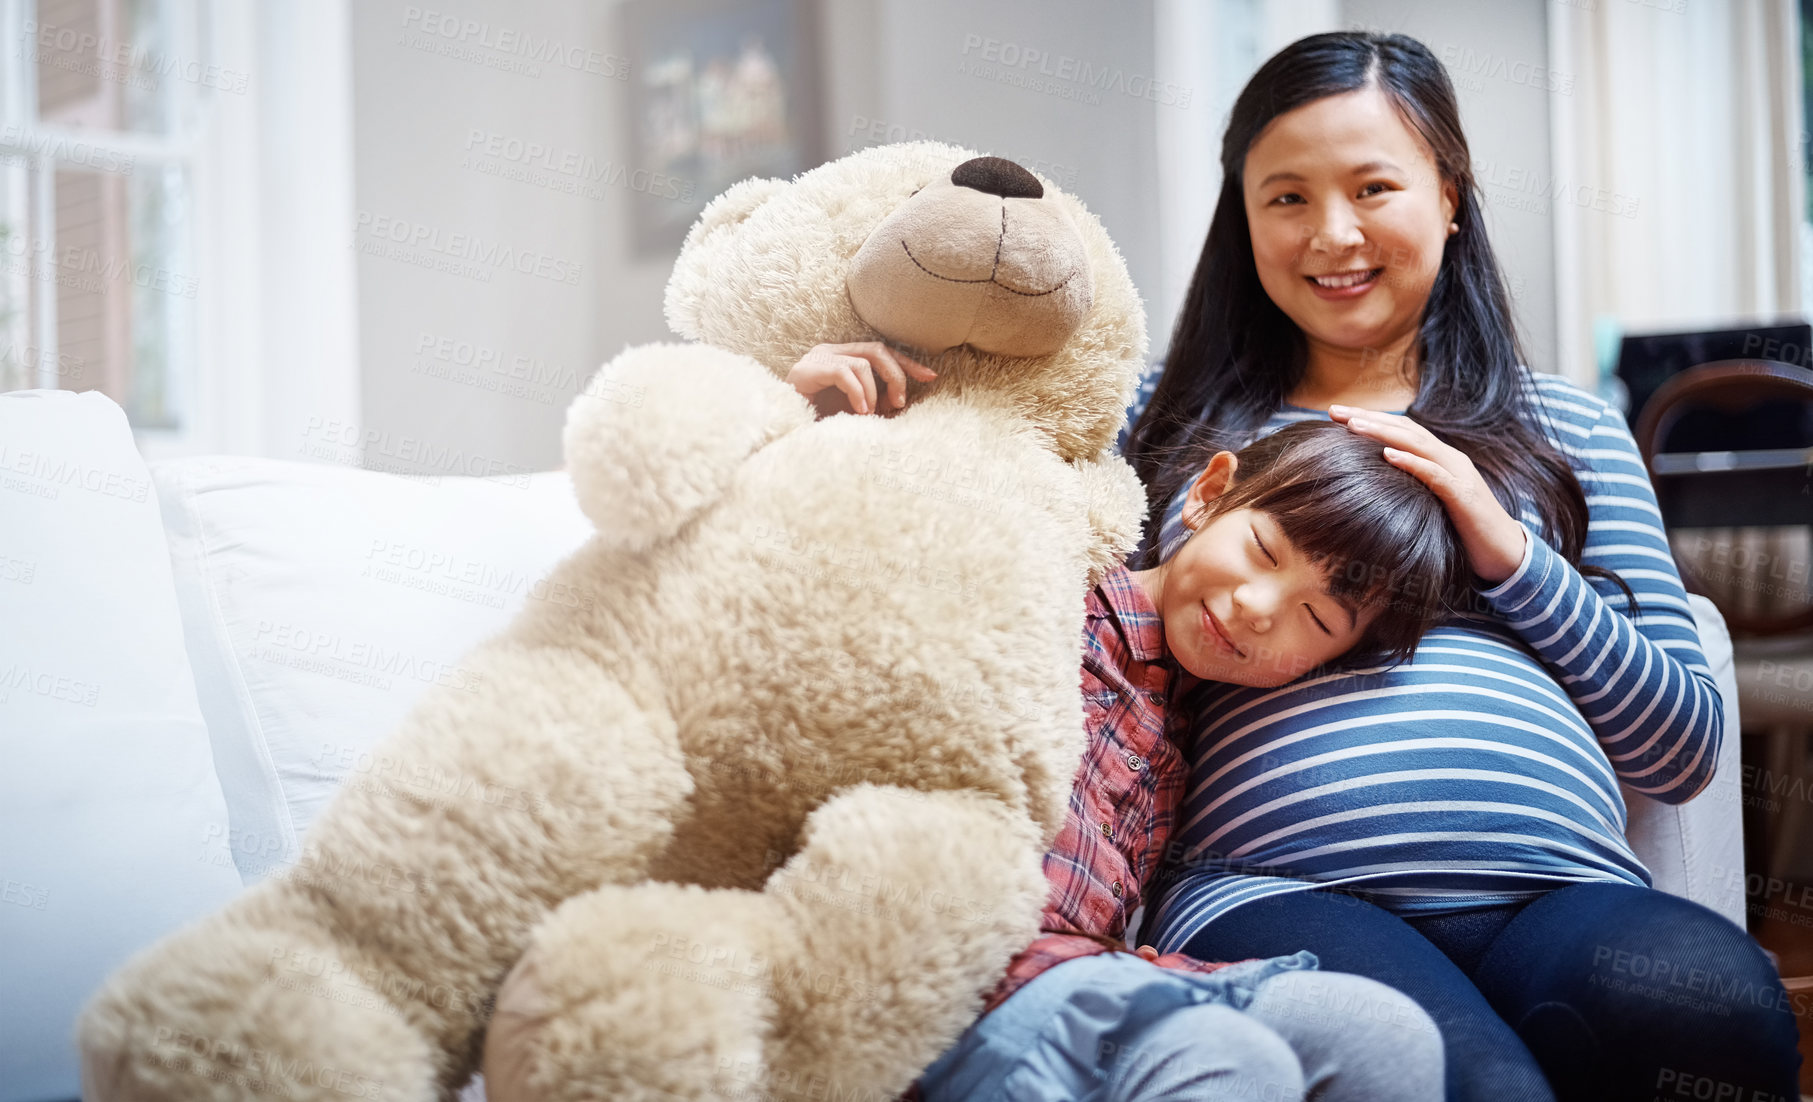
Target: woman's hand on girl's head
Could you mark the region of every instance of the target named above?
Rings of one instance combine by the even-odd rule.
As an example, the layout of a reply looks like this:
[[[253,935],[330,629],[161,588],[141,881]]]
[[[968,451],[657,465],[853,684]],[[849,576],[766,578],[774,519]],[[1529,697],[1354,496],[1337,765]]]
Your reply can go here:
[[[1494,586],[1513,575],[1523,560],[1527,535],[1522,525],[1503,508],[1466,453],[1441,441],[1429,430],[1408,417],[1339,405],[1329,406],[1330,419],[1346,424],[1349,430],[1383,443],[1386,460],[1423,481],[1443,504],[1461,540],[1474,574]]]
[[[938,377],[933,370],[879,342],[856,342],[844,344],[823,344],[812,347],[789,372],[785,380],[817,406],[820,416],[846,410],[860,414],[878,412],[877,373],[885,383],[891,408],[900,409],[906,404],[907,377],[927,383]]]

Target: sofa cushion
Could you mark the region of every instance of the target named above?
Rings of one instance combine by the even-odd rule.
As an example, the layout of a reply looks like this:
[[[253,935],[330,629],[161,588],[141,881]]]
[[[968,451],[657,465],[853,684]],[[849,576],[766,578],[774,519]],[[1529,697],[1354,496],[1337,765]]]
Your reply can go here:
[[[373,749],[431,684],[476,689],[475,675],[461,663],[466,651],[503,628],[527,600],[578,602],[586,597],[550,588],[545,575],[592,533],[562,472],[494,478],[401,476],[352,468],[256,458],[202,457],[159,463],[153,471],[164,512],[185,632],[230,814],[230,849],[248,885],[295,861],[306,828],[349,774],[364,774],[375,783],[396,782]]]
[[[122,410],[99,392],[25,391],[0,394],[0,625],[0,812],[0,1098],[0,1102],[74,1097],[80,1092],[72,1026],[81,1004],[126,957],[173,929],[219,907],[242,888],[227,849],[228,818],[186,652],[156,495]]]

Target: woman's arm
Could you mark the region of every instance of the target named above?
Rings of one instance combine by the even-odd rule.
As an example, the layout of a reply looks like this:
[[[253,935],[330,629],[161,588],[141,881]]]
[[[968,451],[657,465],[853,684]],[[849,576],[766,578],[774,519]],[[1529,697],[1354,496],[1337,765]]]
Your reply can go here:
[[[1616,585],[1608,579],[1587,580],[1528,525],[1505,513],[1467,457],[1407,417],[1334,407],[1330,413],[1354,430],[1385,443],[1387,459],[1423,480],[1444,503],[1459,532],[1474,572],[1489,583],[1480,594],[1557,677],[1596,734],[1618,776],[1635,790],[1667,803],[1683,803],[1699,792],[1712,776],[1723,733],[1723,706],[1700,648],[1697,632],[1662,526],[1658,507],[1638,450],[1620,414],[1582,393],[1570,391],[1557,406],[1575,409],[1575,418],[1556,418],[1558,444],[1573,457],[1590,515],[1582,563],[1615,570],[1636,593],[1642,615],[1633,617]]]
[[[1710,782],[1723,735],[1723,704],[1702,653],[1697,629],[1667,542],[1655,496],[1637,448],[1620,414],[1604,408],[1585,439],[1570,446],[1589,509],[1589,528],[1581,562],[1615,571],[1637,595],[1641,615],[1632,619],[1622,592],[1608,579],[1585,577],[1531,531],[1525,558],[1514,574],[1481,594],[1556,675],[1595,732],[1619,776],[1635,790],[1667,803],[1684,803]]]

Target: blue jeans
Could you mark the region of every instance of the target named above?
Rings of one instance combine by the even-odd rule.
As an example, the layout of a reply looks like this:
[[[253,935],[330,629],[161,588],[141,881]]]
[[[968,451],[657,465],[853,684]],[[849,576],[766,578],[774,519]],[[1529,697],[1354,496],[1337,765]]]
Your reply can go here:
[[[1317,971],[1311,954],[1242,962],[1208,975],[1164,970],[1131,954],[1107,954],[1066,961],[1033,980],[973,1026],[920,1077],[925,1102],[1380,1102],[1436,1102],[1442,1092],[1441,1042],[1433,1021],[1403,994],[1361,977]]]
[[[1443,1030],[1449,1102],[1622,1102],[1628,1100],[1719,1098],[1758,1102],[1798,1100],[1798,1033],[1789,998],[1769,960],[1746,932],[1708,908],[1662,892],[1625,884],[1589,883],[1560,888],[1529,901],[1407,921],[1358,898],[1317,890],[1267,897],[1227,912],[1190,937],[1182,950],[1203,959],[1231,959],[1307,948],[1325,968],[1367,976],[1406,993],[1424,1007]]]

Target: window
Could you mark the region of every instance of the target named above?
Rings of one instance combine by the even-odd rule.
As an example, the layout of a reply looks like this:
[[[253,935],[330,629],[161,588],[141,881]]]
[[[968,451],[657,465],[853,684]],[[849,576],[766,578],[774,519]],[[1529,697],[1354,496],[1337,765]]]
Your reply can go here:
[[[39,387],[103,391],[123,407],[136,431],[176,434],[193,415],[198,300],[205,291],[198,276],[193,196],[200,131],[217,92],[243,92],[246,77],[210,63],[205,0],[0,0],[0,282],[0,390]]]

